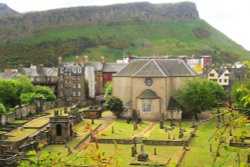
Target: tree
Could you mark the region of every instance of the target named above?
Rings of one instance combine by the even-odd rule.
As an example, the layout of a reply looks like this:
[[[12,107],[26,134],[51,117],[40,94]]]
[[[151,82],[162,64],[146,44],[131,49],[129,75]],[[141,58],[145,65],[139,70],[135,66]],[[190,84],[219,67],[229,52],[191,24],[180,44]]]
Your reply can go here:
[[[112,82],[107,82],[105,86],[105,90],[104,95],[105,99],[110,99],[108,98],[112,97]]]
[[[21,104],[30,104],[34,102],[34,99],[36,95],[33,91],[33,93],[22,93],[20,97]]]
[[[242,108],[246,108],[244,109],[250,108],[250,80],[249,80],[245,83],[235,83],[233,86],[233,88],[231,94],[233,100],[236,104],[237,107]],[[250,112],[246,113],[249,115],[250,115]]]
[[[47,101],[54,101],[56,98],[52,89],[46,86],[35,86],[35,92],[36,96],[38,95],[42,95],[45,99]]]
[[[0,113],[6,113],[6,109],[4,105],[1,103],[0,104]]]
[[[117,115],[115,116],[119,117],[120,114],[123,110],[123,104],[121,100],[117,97],[113,96],[111,96],[111,97],[107,99],[107,100],[104,104],[104,108],[107,110],[109,110],[115,114]]]
[[[17,81],[16,80],[6,79],[0,79],[0,102],[3,103],[4,106],[8,108],[9,107],[13,107],[17,104],[18,104],[19,99],[18,98],[17,94],[18,90],[18,85],[19,85]]]
[[[212,81],[204,80],[200,79],[202,80],[195,80],[189,81],[184,89],[181,89],[177,91],[175,95],[177,100],[178,101],[179,101],[186,111],[191,112],[195,117],[197,120],[197,114],[198,114],[210,108],[215,106],[218,100],[219,100],[225,96],[225,93],[222,87],[216,83]]]

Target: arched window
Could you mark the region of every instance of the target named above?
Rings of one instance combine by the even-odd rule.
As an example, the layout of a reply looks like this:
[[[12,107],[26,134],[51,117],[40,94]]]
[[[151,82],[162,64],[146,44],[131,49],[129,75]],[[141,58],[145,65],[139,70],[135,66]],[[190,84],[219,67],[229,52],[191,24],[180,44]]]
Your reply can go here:
[[[56,134],[57,136],[61,136],[62,134],[62,126],[59,124],[57,124],[56,127]]]

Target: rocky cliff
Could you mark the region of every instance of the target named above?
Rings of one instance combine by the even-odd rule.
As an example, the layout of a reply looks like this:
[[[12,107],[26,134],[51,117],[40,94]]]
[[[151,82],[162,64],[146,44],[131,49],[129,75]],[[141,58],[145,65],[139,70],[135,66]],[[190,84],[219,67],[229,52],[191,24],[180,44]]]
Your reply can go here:
[[[14,16],[18,14],[19,13],[15,11],[7,6],[6,4],[0,3],[0,17],[10,16]]]
[[[50,27],[68,26],[77,25],[102,24],[113,24],[136,23],[156,23],[177,21],[184,20],[194,20],[199,19],[199,15],[195,4],[190,2],[185,2],[169,4],[153,4],[145,2],[141,3],[137,3],[121,4],[106,6],[98,7],[95,6],[91,7],[81,7],[60,9],[41,12],[28,13],[18,17],[6,18],[0,19],[0,35],[0,39],[15,39],[30,36],[36,32]]]

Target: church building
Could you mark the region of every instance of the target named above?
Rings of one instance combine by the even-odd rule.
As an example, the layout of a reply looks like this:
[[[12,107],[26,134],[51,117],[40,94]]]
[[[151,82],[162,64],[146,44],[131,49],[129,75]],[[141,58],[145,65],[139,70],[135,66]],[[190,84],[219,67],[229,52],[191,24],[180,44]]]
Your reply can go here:
[[[137,112],[143,120],[155,120],[166,119],[168,114],[168,108],[170,101],[171,97],[174,95],[175,91],[185,86],[187,81],[195,79],[196,74],[183,60],[177,59],[139,59],[131,62],[126,66],[119,72],[113,76],[113,95],[119,97],[123,102],[126,109],[124,111],[122,115],[124,117],[131,117],[133,110]]]

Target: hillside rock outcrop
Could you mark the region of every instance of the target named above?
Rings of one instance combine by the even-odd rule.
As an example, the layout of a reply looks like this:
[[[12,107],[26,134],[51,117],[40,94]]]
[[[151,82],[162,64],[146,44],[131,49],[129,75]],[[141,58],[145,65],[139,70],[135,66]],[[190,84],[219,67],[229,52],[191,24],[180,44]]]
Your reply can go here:
[[[166,4],[153,4],[145,2],[138,3],[118,4],[114,5],[97,7],[98,6],[68,8],[52,10],[40,12],[27,13],[18,17],[4,18],[0,19],[0,35],[0,40],[9,39],[16,39],[25,37],[30,36],[37,31],[52,27],[69,26],[79,25],[100,24],[105,24],[110,25],[114,24],[135,23],[155,23],[177,21],[184,20],[188,20],[199,19],[199,15],[195,4],[191,2],[172,3]]]
[[[19,15],[19,13],[8,7],[6,4],[0,3],[0,17],[11,16],[16,16],[18,13]]]

